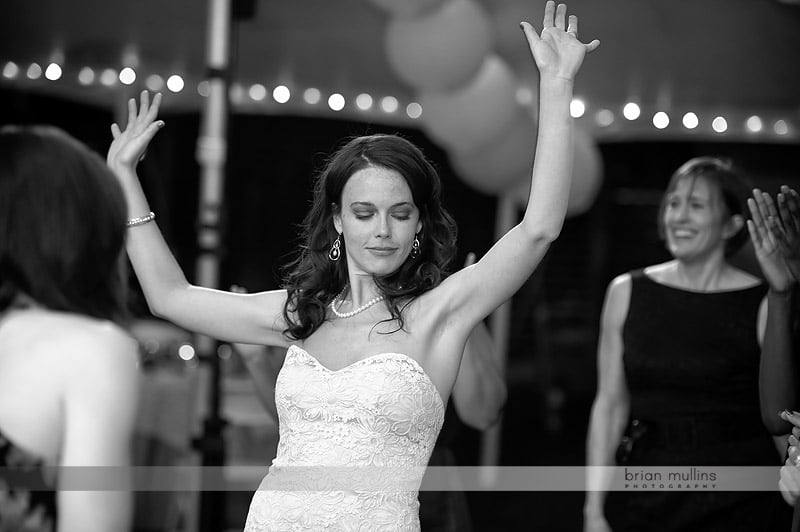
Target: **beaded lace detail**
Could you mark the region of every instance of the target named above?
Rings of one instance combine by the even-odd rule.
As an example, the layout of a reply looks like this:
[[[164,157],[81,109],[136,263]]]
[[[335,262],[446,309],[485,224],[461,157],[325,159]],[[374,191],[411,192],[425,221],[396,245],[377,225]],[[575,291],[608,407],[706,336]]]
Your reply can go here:
[[[410,357],[397,353],[382,353],[368,357],[336,371],[328,369],[309,353],[297,346],[290,346],[277,380],[276,393],[280,438],[276,457],[261,487],[253,497],[245,528],[245,532],[310,530],[419,531],[417,494],[421,475],[415,476],[427,464],[444,419],[444,406],[438,391],[420,365]],[[349,484],[340,474],[341,470],[385,473],[395,481],[397,471],[411,471],[410,482],[402,484],[402,488],[377,488],[362,479]],[[281,483],[298,468],[304,472],[289,483]]]

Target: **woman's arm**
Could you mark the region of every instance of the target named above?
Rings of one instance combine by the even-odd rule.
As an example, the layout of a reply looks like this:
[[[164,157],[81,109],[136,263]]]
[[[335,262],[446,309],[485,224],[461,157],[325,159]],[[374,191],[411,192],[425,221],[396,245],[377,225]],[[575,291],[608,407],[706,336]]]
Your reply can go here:
[[[759,368],[759,390],[762,421],[767,429],[774,435],[787,434],[792,427],[778,416],[785,409],[795,409],[797,400],[796,383],[796,365],[792,349],[792,293],[796,282],[789,269],[779,243],[782,231],[779,213],[768,194],[754,189],[754,198],[747,200],[752,219],[747,222],[748,228],[757,258],[769,286],[768,296],[759,309],[758,331],[762,349]],[[794,224],[790,218],[784,222]]]
[[[618,277],[609,285],[601,318],[601,328],[598,346],[598,389],[591,413],[587,441],[586,457],[587,473],[587,492],[584,507],[584,531],[610,531],[604,515],[604,501],[612,478],[606,467],[615,466],[615,452],[620,442],[628,420],[629,410],[629,399],[622,358],[623,351],[622,330],[627,314],[630,296],[631,284],[630,276],[626,274]]]
[[[129,531],[132,519],[132,494],[123,484],[129,474],[131,441],[138,405],[138,389],[137,348],[135,342],[119,330],[107,325],[100,325],[73,335],[58,347],[63,350],[64,365],[60,368],[64,375],[63,404],[63,436],[61,452],[58,500],[58,531],[104,532]],[[71,482],[79,482],[99,473],[103,473],[95,478],[112,483],[93,492],[74,489]],[[94,467],[109,467],[104,472]]]
[[[254,385],[255,391],[261,404],[274,421],[278,420],[275,392],[277,377],[283,363],[286,353],[284,349],[257,345],[236,343],[231,347],[239,354]]]
[[[452,275],[436,289],[440,298],[448,307],[448,314],[455,313],[467,331],[515,293],[538,265],[551,243],[559,234],[565,217],[570,186],[573,154],[572,125],[569,108],[573,92],[573,81],[586,53],[596,48],[600,42],[594,41],[587,45],[577,39],[577,17],[571,16],[566,27],[566,6],[562,4],[556,9],[553,1],[548,1],[545,9],[544,28],[539,37],[528,23],[521,23],[539,71],[539,112],[538,135],[529,201],[522,221],[497,242],[483,258],[470,268],[466,268]]]
[[[287,293],[282,290],[252,294],[237,294],[190,285],[154,221],[127,228],[127,252],[152,313],[186,329],[223,340],[270,345],[286,345],[282,332],[286,328],[282,313]],[[136,166],[147,146],[164,122],[156,119],[161,96],[157,93],[151,105],[147,91],[143,91],[138,110],[135,100],[129,100],[128,124],[123,132],[116,124],[112,125],[113,140],[107,156],[108,165],[115,174],[125,193],[129,217],[142,217],[151,211],[136,174]]]
[[[506,384],[500,369],[492,339],[487,328],[483,323],[479,323],[468,338],[452,394],[455,408],[460,420],[469,426],[478,430],[486,430],[498,421],[507,397]]]
[[[797,369],[793,353],[792,312],[792,291],[781,293],[770,290],[759,312],[759,327],[762,332],[762,345],[759,369],[759,393],[762,422],[770,433],[777,436],[785,435],[791,430],[792,426],[780,418],[780,412],[797,409]]]

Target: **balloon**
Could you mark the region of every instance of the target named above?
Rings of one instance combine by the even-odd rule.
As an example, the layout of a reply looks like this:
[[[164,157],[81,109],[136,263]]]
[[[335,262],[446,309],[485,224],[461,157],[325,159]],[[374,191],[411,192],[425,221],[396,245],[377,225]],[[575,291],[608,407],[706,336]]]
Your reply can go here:
[[[537,31],[541,32],[541,19],[529,3],[503,1],[493,3],[490,18],[494,34],[494,49],[500,55],[508,59],[511,64],[530,64],[531,68],[535,70],[530,54],[529,47],[519,27],[520,21],[529,21]]]
[[[371,0],[372,3],[394,16],[403,17],[413,17],[433,10],[440,6],[444,0]]]
[[[574,132],[574,158],[572,183],[567,210],[567,217],[583,214],[591,207],[602,185],[602,157],[592,137],[586,131],[576,128]],[[514,187],[511,193],[520,206],[524,208],[527,204],[530,188],[530,182],[521,182]]]
[[[387,28],[385,46],[389,63],[399,78],[413,88],[420,90],[440,90],[457,87],[473,77],[491,48],[491,26],[481,7],[472,0],[447,0],[439,9],[416,18],[396,17],[390,20]],[[399,5],[406,0],[393,0]]]
[[[423,130],[436,142],[448,150],[468,151],[490,143],[494,139],[502,135],[523,110],[515,101],[516,79],[513,73],[503,60],[491,54],[484,62],[477,74],[468,84],[457,90],[448,93],[438,92],[424,92],[419,94],[419,102],[423,107],[422,120]]]
[[[518,183],[529,183],[536,144],[536,125],[532,117],[521,109],[522,114],[503,134],[495,139],[488,145],[464,152],[450,152],[449,159],[458,176],[472,187],[482,192],[490,194],[499,194]]]

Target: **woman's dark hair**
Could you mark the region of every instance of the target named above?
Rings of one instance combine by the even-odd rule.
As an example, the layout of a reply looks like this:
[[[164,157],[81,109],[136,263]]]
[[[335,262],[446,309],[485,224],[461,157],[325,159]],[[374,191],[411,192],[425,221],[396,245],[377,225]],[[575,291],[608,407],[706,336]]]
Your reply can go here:
[[[669,194],[673,192],[681,180],[688,178],[692,180],[702,179],[708,182],[717,192],[728,218],[739,215],[747,219],[747,199],[751,193],[752,187],[748,180],[736,170],[730,160],[713,157],[698,157],[689,160],[678,168],[671,177],[659,207],[658,223],[659,235],[663,240],[666,236],[666,232],[663,219]],[[736,253],[746,241],[748,237],[746,227],[743,225],[736,234],[727,239],[725,246],[725,256],[728,257]]]
[[[125,318],[121,255],[124,243],[126,208],[123,192],[113,175],[99,155],[63,131],[51,126],[6,126],[0,129],[0,313],[25,296],[52,310],[74,312],[102,319],[120,320]]]
[[[332,261],[327,257],[332,244],[338,235],[333,224],[333,216],[339,208],[344,187],[350,177],[358,171],[368,167],[386,168],[397,172],[407,181],[414,202],[419,211],[422,228],[419,234],[420,254],[413,259],[410,255],[398,270],[386,276],[375,279],[379,289],[385,295],[392,319],[397,321],[399,331],[403,326],[402,310],[413,298],[438,285],[446,274],[446,268],[455,253],[456,224],[441,204],[441,186],[438,174],[419,149],[407,140],[396,135],[378,135],[358,137],[349,141],[332,156],[316,182],[311,209],[303,223],[302,244],[298,257],[287,266],[284,285],[288,292],[284,313],[288,327],[284,334],[293,339],[306,339],[325,321],[326,307],[348,282],[347,260]]]

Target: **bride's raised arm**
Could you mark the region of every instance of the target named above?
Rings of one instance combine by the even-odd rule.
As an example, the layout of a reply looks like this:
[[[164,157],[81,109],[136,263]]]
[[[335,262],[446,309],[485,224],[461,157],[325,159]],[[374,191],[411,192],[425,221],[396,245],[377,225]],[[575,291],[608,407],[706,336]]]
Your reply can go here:
[[[151,102],[147,91],[143,90],[138,107],[134,98],[128,101],[128,120],[124,131],[115,123],[111,128],[114,139],[108,151],[107,162],[119,181],[125,193],[129,218],[126,243],[127,252],[152,313],[189,330],[227,341],[285,346],[287,342],[281,332],[287,327],[282,315],[287,292],[280,290],[251,294],[233,293],[196,286],[189,283],[166,243],[154,219],[136,173],[136,167],[146,148],[164,122],[157,119],[161,95],[157,93]]]
[[[530,194],[523,220],[498,241],[477,263],[450,276],[436,290],[465,328],[471,327],[516,292],[537,267],[550,245],[559,236],[565,217],[571,180],[573,151],[573,126],[569,108],[573,93],[573,81],[587,52],[594,50],[600,44],[596,40],[584,45],[577,38],[577,16],[571,15],[567,18],[566,5],[547,1],[542,30],[539,35],[527,21],[520,23],[539,72],[539,123]]]

